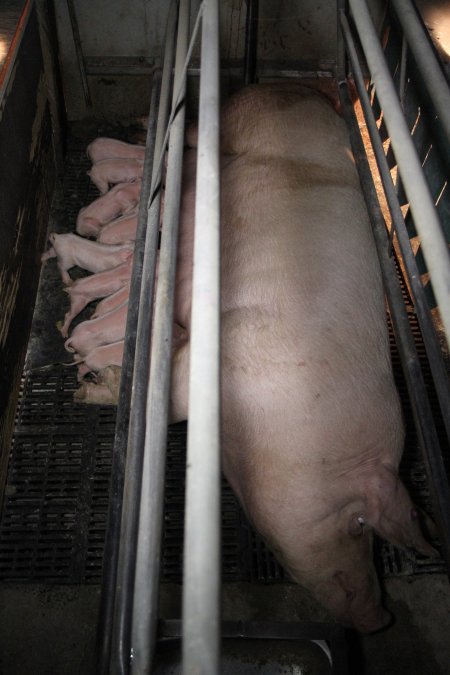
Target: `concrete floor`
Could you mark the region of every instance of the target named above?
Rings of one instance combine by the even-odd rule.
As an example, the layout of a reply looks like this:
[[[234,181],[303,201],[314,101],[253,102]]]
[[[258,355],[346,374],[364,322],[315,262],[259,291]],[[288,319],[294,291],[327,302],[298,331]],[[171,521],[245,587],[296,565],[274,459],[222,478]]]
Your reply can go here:
[[[99,590],[98,586],[43,586],[2,584],[0,588],[0,674],[5,675],[91,675],[95,673],[94,657]],[[450,675],[450,588],[446,576],[435,574],[426,576],[392,578],[385,581],[386,605],[395,615],[397,621],[387,630],[377,635],[362,638],[349,633],[350,675]],[[324,613],[312,600],[306,598],[299,587],[289,584],[257,585],[236,583],[225,585],[223,595],[223,618],[229,620],[282,621],[326,620]],[[238,669],[236,664],[223,672],[277,672],[319,675],[329,672],[316,654],[310,655],[313,660],[306,670],[290,667],[285,663],[279,671],[267,670],[268,659],[266,653],[257,668],[249,664]],[[164,585],[161,598],[162,615],[166,618],[179,618],[180,604],[180,588],[174,585]],[[251,656],[249,648],[240,651],[249,661]],[[313,661],[317,666],[311,670]]]

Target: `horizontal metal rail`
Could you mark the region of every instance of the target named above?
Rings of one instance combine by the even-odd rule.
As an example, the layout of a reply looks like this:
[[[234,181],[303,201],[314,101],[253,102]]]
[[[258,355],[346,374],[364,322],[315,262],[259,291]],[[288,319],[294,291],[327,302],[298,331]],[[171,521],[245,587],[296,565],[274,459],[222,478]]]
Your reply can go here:
[[[183,593],[183,674],[213,675],[219,673],[220,567],[220,180],[219,157],[219,0],[205,0],[203,9],[195,216],[194,259],[190,348],[189,415],[187,459]]]
[[[350,6],[369,69],[376,89],[378,99],[383,110],[383,117],[391,139],[391,143],[398,165],[417,231],[420,237],[424,256],[441,315],[448,342],[450,345],[450,257],[446,240],[427,184],[424,179],[420,161],[418,157],[407,125],[384,57],[383,52],[366,3],[360,0],[350,0]]]
[[[333,675],[348,675],[348,652],[344,628],[337,623],[306,622],[232,621],[222,621],[221,630],[222,639],[264,640],[266,645],[269,640],[296,641],[310,641],[315,643],[323,652],[329,660]],[[162,620],[159,624],[159,636],[163,639],[176,639],[182,637],[182,626],[180,620]]]

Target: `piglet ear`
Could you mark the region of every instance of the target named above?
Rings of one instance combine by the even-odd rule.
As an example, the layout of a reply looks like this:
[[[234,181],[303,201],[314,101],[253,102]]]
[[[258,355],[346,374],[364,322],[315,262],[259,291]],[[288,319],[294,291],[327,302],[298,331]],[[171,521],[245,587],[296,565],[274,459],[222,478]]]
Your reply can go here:
[[[433,557],[437,555],[436,550],[427,542],[422,533],[420,523],[420,516],[418,511],[413,505],[406,489],[393,468],[380,465],[365,482],[365,492],[366,504],[365,515],[366,523],[372,527],[381,537],[400,547],[413,548],[424,555]]]

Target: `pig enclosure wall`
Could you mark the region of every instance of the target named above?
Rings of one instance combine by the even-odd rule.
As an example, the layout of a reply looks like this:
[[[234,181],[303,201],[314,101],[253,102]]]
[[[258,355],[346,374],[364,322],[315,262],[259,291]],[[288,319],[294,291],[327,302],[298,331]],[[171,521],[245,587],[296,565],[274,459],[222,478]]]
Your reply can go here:
[[[39,277],[40,255],[44,245],[50,205],[56,176],[56,169],[52,146],[52,127],[36,9],[32,3],[27,3],[12,46],[16,54],[10,69],[5,67],[1,80],[0,125],[0,302],[1,309],[0,330],[0,441],[1,445],[0,472],[0,496],[3,489],[19,389]]]

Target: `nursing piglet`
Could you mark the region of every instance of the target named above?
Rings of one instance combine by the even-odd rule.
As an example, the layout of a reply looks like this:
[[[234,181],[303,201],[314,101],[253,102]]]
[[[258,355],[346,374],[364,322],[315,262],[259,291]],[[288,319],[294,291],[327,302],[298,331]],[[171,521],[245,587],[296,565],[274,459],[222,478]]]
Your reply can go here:
[[[56,257],[58,266],[64,283],[68,285],[72,285],[72,280],[67,271],[76,265],[90,272],[100,272],[116,266],[126,261],[133,255],[134,244],[108,245],[91,241],[72,233],[64,234],[50,233],[49,240],[52,245],[41,257],[41,261],[45,263],[48,259]]]
[[[133,256],[129,256],[127,260],[119,265],[108,270],[78,279],[69,286],[64,288],[65,292],[70,296],[70,308],[64,317],[64,321],[60,327],[60,331],[63,337],[67,337],[69,327],[73,319],[91,302],[99,298],[105,298],[113,295],[128,284],[131,276],[133,260]]]
[[[145,152],[145,146],[127,143],[116,139],[105,137],[99,137],[90,143],[87,148],[87,154],[90,159],[94,163],[107,159],[116,158],[135,158],[144,160]]]
[[[93,319],[104,315],[112,311],[121,305],[129,299],[130,286],[129,281],[128,283],[111,295],[110,295],[99,302],[95,309],[95,311],[91,317]]]
[[[143,169],[143,160],[134,158],[112,158],[99,161],[93,164],[91,170],[87,172],[93,182],[101,193],[105,194],[108,190],[110,186],[120,183],[133,182],[142,177]]]
[[[114,187],[104,195],[95,200],[87,206],[81,209],[78,215],[76,223],[76,233],[86,236],[96,236],[100,231],[103,226],[122,215],[128,214],[135,209],[139,201],[141,188],[141,180],[131,183],[120,183]]]
[[[233,160],[223,167],[221,182],[222,267],[221,278],[223,469],[248,516],[292,577],[306,588],[341,621],[366,633],[385,627],[391,619],[382,606],[372,555],[373,531],[398,546],[413,547],[427,556],[434,551],[422,536],[417,513],[397,473],[405,437],[400,406],[392,374],[381,277],[375,247],[344,124],[327,100],[312,90],[296,85],[252,85],[233,96],[223,108],[221,148]],[[176,350],[173,361],[172,422],[187,418],[188,342]]]
[[[122,366],[124,347],[124,339],[117,342],[103,345],[95,348],[85,356],[78,354],[74,354],[74,364],[78,364],[78,380],[81,381],[84,376],[91,372],[97,372],[111,365]]]
[[[99,404],[103,405],[108,404],[117,405],[118,401],[121,372],[121,366],[109,365],[98,372],[95,382],[83,381],[74,394],[74,401],[89,404]]]
[[[67,350],[85,356],[97,347],[119,341],[123,339],[125,335],[126,324],[128,308],[128,302],[127,300],[111,311],[94,319],[84,321],[76,326],[68,340],[66,340],[64,345]]]
[[[136,237],[138,214],[135,210],[132,213],[114,220],[102,227],[97,239],[97,241],[107,244],[114,244],[123,243],[135,240]]]

